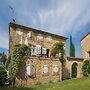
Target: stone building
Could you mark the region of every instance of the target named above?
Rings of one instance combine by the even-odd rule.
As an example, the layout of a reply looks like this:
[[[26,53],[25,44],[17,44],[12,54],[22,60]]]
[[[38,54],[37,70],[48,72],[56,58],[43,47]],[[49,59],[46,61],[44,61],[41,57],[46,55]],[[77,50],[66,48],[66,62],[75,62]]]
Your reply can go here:
[[[10,56],[11,48],[14,46],[12,45],[22,44],[26,44],[26,45],[31,47],[31,54],[29,58],[22,63],[21,64],[20,70],[18,75],[17,78],[17,84],[28,85],[40,83],[44,83],[53,82],[61,81],[62,79],[62,66],[60,61],[59,58],[50,58],[51,53],[51,49],[52,51],[54,45],[58,42],[62,42],[64,44],[65,56],[66,61],[63,74],[64,79],[71,78],[72,78],[72,66],[75,62],[77,65],[77,76],[78,78],[82,76],[82,72],[81,67],[82,69],[82,64],[83,58],[67,57],[66,54],[66,42],[67,38],[63,36],[61,36],[47,32],[43,31],[28,27],[14,23],[10,23],[9,26],[9,54]]]
[[[52,82],[61,81],[62,77],[61,78],[62,73],[61,70],[62,72],[61,64],[58,58],[54,58],[50,59],[50,57],[51,51],[55,43],[60,42],[62,42],[64,45],[65,53],[66,51],[66,39],[68,38],[61,36],[57,35],[43,31],[35,29],[20,25],[14,23],[10,23],[9,26],[9,52],[11,52],[11,49],[13,45],[21,44],[23,43],[31,47],[31,55],[29,59],[27,60],[26,61],[26,62],[21,64],[21,68],[20,73],[17,78],[18,83],[24,82],[21,84],[28,84],[43,83]],[[40,58],[37,57],[39,56]],[[28,68],[29,67],[31,68]]]
[[[90,58],[90,44],[89,46],[90,42],[90,31],[88,34],[84,36],[81,40],[82,53],[82,57],[85,58]]]

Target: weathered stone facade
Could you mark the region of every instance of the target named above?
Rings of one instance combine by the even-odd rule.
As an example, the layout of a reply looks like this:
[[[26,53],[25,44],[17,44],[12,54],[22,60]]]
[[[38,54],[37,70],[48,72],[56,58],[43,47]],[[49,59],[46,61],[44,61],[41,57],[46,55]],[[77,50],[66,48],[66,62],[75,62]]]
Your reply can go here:
[[[17,84],[29,85],[39,83],[43,83],[52,82],[61,81],[62,79],[62,67],[59,59],[57,58],[50,58],[51,51],[55,43],[60,42],[62,42],[64,44],[65,54],[65,59],[66,57],[66,39],[68,38],[60,36],[46,32],[30,28],[20,25],[14,23],[10,23],[9,28],[9,54],[11,51],[11,49],[13,45],[21,44],[20,43],[21,39],[21,36],[22,36],[23,40],[22,38],[22,43],[25,43],[25,38],[27,37],[28,43],[28,45],[33,45],[33,46],[37,45],[41,45],[40,46],[49,50],[48,53],[49,54],[45,56],[41,56],[39,57],[34,55],[30,56],[30,58],[21,64],[21,68],[19,74],[17,78]],[[28,76],[26,72],[26,69],[27,63],[30,63],[34,65],[35,71],[35,75],[32,76]],[[47,76],[44,72],[43,74],[43,69],[44,65],[48,66],[48,72]],[[32,31],[32,36],[30,37],[27,36],[30,31],[31,33]],[[20,35],[17,34],[18,29],[19,30],[21,31],[18,33],[22,32],[22,35]],[[49,41],[48,41],[47,37],[50,37],[50,39],[48,39],[52,41]],[[40,40],[38,40],[38,37],[41,36],[41,40],[39,37]],[[54,69],[58,70],[57,72],[55,71],[56,72],[53,71]],[[54,65],[56,65],[55,69],[54,66]]]
[[[20,36],[22,35],[18,35],[16,32],[19,30],[22,30],[20,31],[24,33],[22,34],[23,38],[23,42],[22,40],[23,44],[25,41],[25,37],[27,37],[27,35],[29,32],[30,30],[32,33],[32,35],[30,39],[28,36],[28,43],[34,45],[41,45],[41,46],[46,48],[49,49],[49,56],[50,58],[50,53],[52,49],[54,44],[57,42],[62,42],[64,45],[65,53],[66,51],[66,39],[68,38],[57,35],[42,31],[36,29],[30,28],[20,25],[12,23],[10,23],[9,28],[9,42],[10,40],[9,45],[9,51],[11,49],[13,45],[20,44]],[[42,36],[44,38],[42,40],[38,40],[37,38],[38,36]],[[50,43],[49,43],[47,39],[48,37],[52,37],[50,38],[52,39]]]

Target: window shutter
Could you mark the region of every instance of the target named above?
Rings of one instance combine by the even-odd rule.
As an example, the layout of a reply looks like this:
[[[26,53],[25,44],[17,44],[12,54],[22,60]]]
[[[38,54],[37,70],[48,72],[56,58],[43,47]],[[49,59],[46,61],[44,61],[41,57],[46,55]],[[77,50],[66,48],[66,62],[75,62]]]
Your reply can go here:
[[[30,64],[27,64],[26,69],[28,77],[29,75],[30,77]]]
[[[34,65],[30,63],[31,64],[27,64],[26,70],[27,72],[28,77],[29,76],[33,76],[35,73],[35,69]]]
[[[58,66],[59,65],[55,64],[54,63],[53,72],[57,73],[58,71]]]
[[[46,48],[42,48],[42,54],[47,54],[46,51],[47,53],[47,49]]]
[[[23,44],[23,36],[21,36],[20,39],[20,44]]]
[[[40,45],[36,45],[35,49],[35,53],[36,55],[41,54],[41,46]]]
[[[28,38],[26,36],[25,41],[25,45],[29,46],[28,45]]]
[[[43,68],[43,72],[44,74],[48,74],[49,70],[48,67],[48,65],[44,65]]]
[[[34,52],[35,50],[33,49],[35,49],[32,45],[31,48],[31,56],[36,54]]]
[[[87,52],[85,52],[85,57],[88,58],[89,58],[89,53]]]
[[[32,33],[33,32],[29,31],[28,36],[31,37],[32,37]]]

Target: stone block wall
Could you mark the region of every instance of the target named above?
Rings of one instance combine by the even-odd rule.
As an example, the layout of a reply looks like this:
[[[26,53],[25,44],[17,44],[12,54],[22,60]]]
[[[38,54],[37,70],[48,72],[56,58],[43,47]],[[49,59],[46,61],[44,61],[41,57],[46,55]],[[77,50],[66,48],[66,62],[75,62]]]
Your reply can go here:
[[[62,80],[62,76],[61,78],[62,74],[62,69],[61,64],[59,59],[51,58],[53,59],[47,58],[41,58],[35,57],[31,57],[27,60],[24,61],[26,62],[21,63],[20,68],[20,70],[16,81],[17,83],[17,85],[29,85],[43,83],[53,82],[57,82]],[[34,64],[35,69],[35,73],[34,77],[31,77],[27,76],[26,71],[26,64],[29,63],[32,62],[33,66]],[[48,74],[44,74],[43,71],[43,67],[44,65],[48,65]],[[56,65],[54,64],[58,65],[58,72],[56,73],[55,74],[53,70],[55,69],[54,68],[53,66]]]
[[[88,57],[88,52],[90,52],[90,44],[89,46],[90,42],[90,33],[88,33],[81,41],[82,54],[83,59],[84,58],[88,58],[89,56]]]

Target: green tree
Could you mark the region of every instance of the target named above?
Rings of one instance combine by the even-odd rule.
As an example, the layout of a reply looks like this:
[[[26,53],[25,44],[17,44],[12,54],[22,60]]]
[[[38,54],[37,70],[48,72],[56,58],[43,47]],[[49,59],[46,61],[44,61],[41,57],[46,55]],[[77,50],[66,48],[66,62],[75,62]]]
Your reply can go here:
[[[0,67],[0,85],[4,85],[7,79],[7,72],[6,72],[4,67]]]
[[[72,41],[72,36],[70,34],[70,57],[75,57],[75,49],[74,45]]]
[[[55,56],[58,54],[59,59],[62,65],[62,81],[63,79],[64,66],[65,62],[64,54],[65,56],[64,44],[60,42],[58,44],[57,42],[54,46],[54,47],[51,52],[52,55]],[[60,53],[60,57],[59,55]]]
[[[1,59],[4,65],[5,65],[5,63],[7,59],[7,55],[3,52],[1,55]]]

